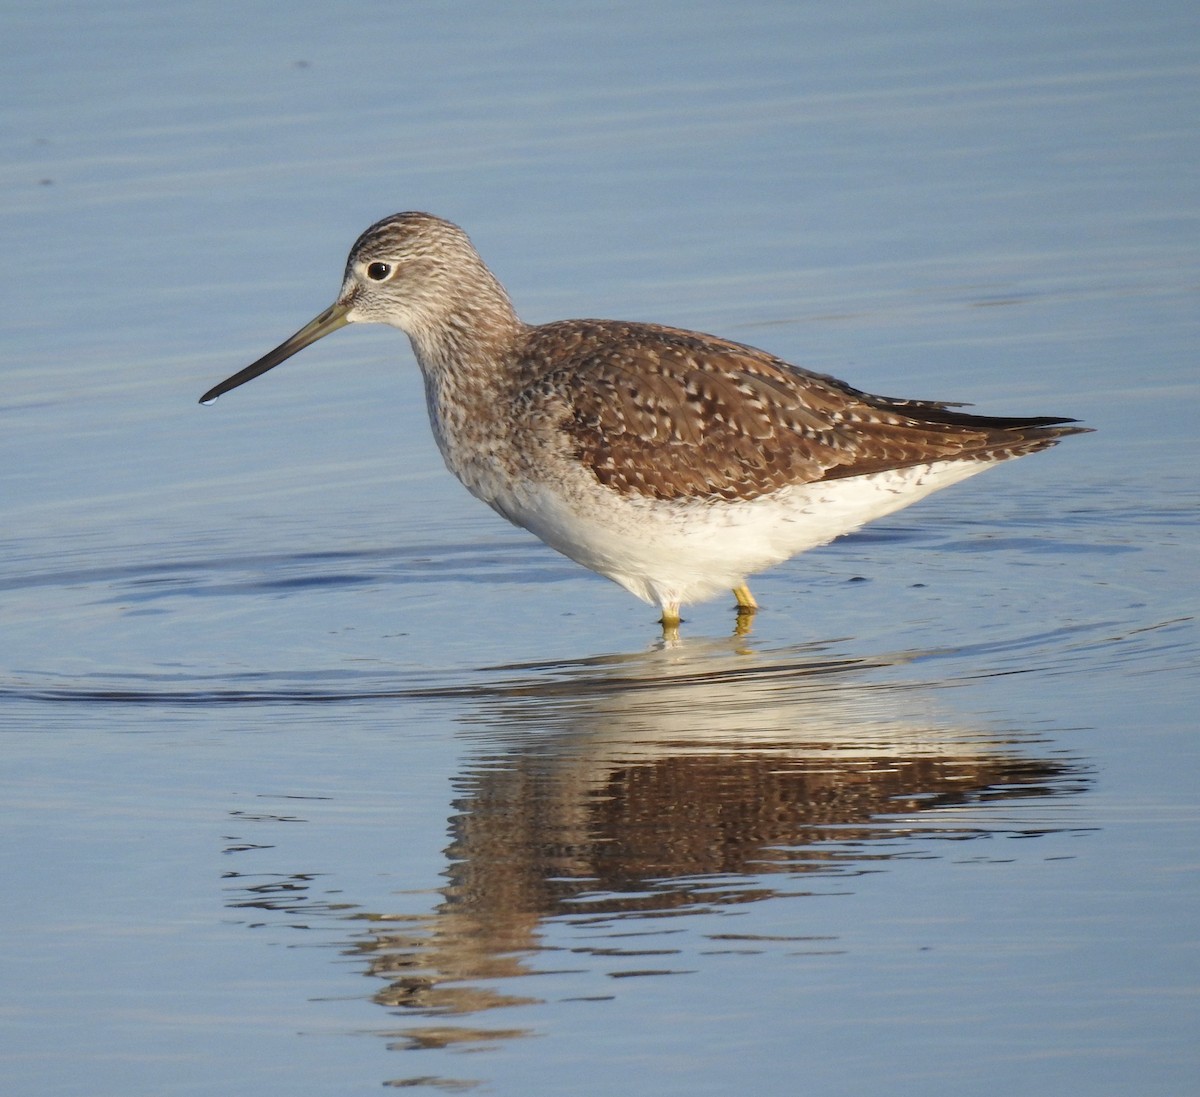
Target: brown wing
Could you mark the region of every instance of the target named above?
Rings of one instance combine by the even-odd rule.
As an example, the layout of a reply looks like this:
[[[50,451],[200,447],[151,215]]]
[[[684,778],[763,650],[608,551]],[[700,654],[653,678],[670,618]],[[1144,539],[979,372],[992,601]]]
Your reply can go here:
[[[688,497],[753,498],[793,484],[868,473],[949,458],[996,459],[1052,444],[1048,425],[1066,420],[1001,420],[965,415],[946,404],[872,397],[832,378],[802,370],[756,349],[706,335],[669,328],[604,321],[567,321],[532,329],[521,362],[535,375],[517,400],[527,420],[550,425],[564,435],[576,459],[592,469],[599,481],[617,491],[664,499]]]

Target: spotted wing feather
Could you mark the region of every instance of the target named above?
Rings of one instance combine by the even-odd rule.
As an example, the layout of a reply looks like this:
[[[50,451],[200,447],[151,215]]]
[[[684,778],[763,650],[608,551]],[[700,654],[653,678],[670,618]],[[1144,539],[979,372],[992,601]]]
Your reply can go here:
[[[1050,445],[1054,436],[1071,430],[1051,427],[1066,420],[1009,420],[972,416],[953,410],[958,405],[873,397],[835,379],[794,367],[764,352],[718,338],[675,329],[602,321],[568,321],[535,328],[522,356],[525,364],[554,363],[531,380],[519,397],[527,421],[549,422],[564,437],[574,456],[610,489],[666,500],[684,498],[755,498],[787,486],[949,459],[995,460]]]

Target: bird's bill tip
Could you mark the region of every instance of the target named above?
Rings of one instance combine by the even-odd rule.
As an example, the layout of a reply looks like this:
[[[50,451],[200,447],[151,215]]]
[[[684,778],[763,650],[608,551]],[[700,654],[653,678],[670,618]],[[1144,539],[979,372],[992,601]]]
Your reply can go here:
[[[202,405],[211,405],[222,395],[242,385],[268,371],[326,335],[348,324],[349,304],[337,301],[278,346],[250,365],[211,388],[199,400]]]

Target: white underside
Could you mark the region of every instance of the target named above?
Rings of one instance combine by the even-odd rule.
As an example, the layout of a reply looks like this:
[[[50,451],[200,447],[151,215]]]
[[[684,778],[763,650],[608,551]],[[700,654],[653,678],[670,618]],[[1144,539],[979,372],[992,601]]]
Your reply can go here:
[[[748,576],[905,507],[934,492],[992,467],[989,461],[953,461],[791,487],[751,501],[691,501],[666,503],[641,497],[622,496],[593,484],[507,483],[495,494],[483,483],[466,485],[511,521],[527,529],[555,549],[584,566],[615,581],[641,599],[668,608],[705,599],[740,585]]]

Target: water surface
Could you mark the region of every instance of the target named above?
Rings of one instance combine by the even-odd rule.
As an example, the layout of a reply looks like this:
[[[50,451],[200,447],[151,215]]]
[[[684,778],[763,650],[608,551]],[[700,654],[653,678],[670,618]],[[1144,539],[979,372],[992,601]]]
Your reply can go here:
[[[382,6],[157,10],[136,0],[115,11],[51,5],[9,20],[0,212],[6,238],[0,559],[0,873],[0,1075],[5,1093],[113,1095],[421,1091],[545,1094],[1186,1094],[1197,1078],[1196,540],[1197,26],[1187,5],[807,6]],[[529,321],[596,314],[714,330],[885,394],[971,400],[987,412],[1076,415],[1098,432],[1001,468],[757,579],[762,611],[745,637],[724,602],[690,608],[679,644],[661,642],[652,610],[496,520],[440,468],[406,341],[386,330],[344,331],[208,410],[194,404],[203,390],[271,347],[333,298],[347,247],[366,224],[400,208],[426,208],[465,224]]]

